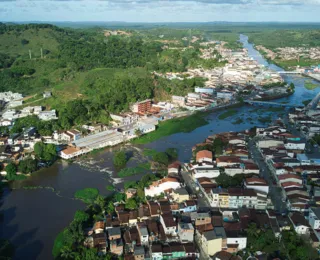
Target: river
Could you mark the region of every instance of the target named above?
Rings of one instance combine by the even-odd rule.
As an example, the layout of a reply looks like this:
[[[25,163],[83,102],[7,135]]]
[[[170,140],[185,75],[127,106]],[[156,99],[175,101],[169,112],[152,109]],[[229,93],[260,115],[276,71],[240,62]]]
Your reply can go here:
[[[71,163],[59,161],[49,168],[40,170],[27,180],[16,183],[11,191],[6,190],[2,199],[0,207],[3,218],[0,228],[0,237],[8,239],[17,247],[14,259],[52,259],[51,252],[54,240],[58,233],[70,223],[76,210],[86,208],[83,202],[73,199],[74,191],[88,187],[97,187],[102,195],[107,195],[106,185],[114,184],[121,189],[124,180],[115,177],[117,173],[112,164],[112,156],[115,148],[111,148],[80,159],[79,162]],[[165,137],[149,144],[133,147],[129,145],[124,146],[134,155],[128,166],[133,166],[145,159],[141,153],[144,148],[151,148],[162,151],[170,147],[175,147],[179,149],[179,160],[183,162],[189,160],[191,156],[191,148],[197,143],[201,142],[209,135],[216,133],[228,131],[241,131],[259,125],[266,125],[260,121],[261,117],[270,117],[274,119],[284,116],[286,111],[272,112],[265,109],[260,109],[249,106],[244,106],[238,109],[238,114],[223,120],[219,120],[218,115],[223,112],[215,112],[207,115],[208,124],[198,128],[190,133],[180,133]],[[319,85],[316,81],[297,75],[284,75],[284,79],[295,84],[295,93],[291,96],[276,101],[302,105],[302,101],[313,98],[318,93],[320,89],[308,90],[304,87],[305,79]],[[241,35],[240,40],[248,51],[250,56],[274,70],[281,71],[282,69],[266,61],[253,47],[247,40],[247,36]],[[32,186],[51,187],[55,190],[43,188],[28,190],[21,188],[25,186]],[[126,180],[139,180],[142,176],[133,176],[125,179]],[[240,122],[235,124],[236,119]]]

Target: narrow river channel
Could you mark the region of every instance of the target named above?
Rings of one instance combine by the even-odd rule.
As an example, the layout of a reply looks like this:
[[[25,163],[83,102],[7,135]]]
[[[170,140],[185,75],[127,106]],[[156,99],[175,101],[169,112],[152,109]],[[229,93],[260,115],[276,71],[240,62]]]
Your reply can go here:
[[[102,196],[107,194],[106,186],[113,183],[118,187],[122,187],[124,181],[133,180],[139,180],[142,176],[132,176],[124,180],[116,178],[116,172],[112,165],[113,149],[107,149],[103,151],[79,160],[78,162],[70,163],[59,161],[49,168],[40,171],[32,175],[29,179],[12,186],[13,190],[5,192],[0,205],[0,209],[4,219],[0,224],[0,237],[8,239],[17,247],[15,259],[52,259],[51,251],[55,237],[71,221],[76,210],[85,208],[84,203],[73,199],[74,191],[88,187],[94,187],[99,189]],[[130,161],[128,166],[132,166],[141,161],[141,151],[145,148],[152,148],[162,152],[169,147],[175,147],[179,149],[179,159],[184,162],[190,159],[192,146],[202,141],[209,135],[216,133],[228,131],[241,131],[259,125],[268,124],[261,121],[261,117],[274,119],[285,116],[285,111],[274,112],[249,106],[244,106],[238,109],[238,114],[223,120],[219,120],[218,115],[223,112],[212,113],[207,116],[208,124],[189,133],[180,133],[165,137],[149,144],[134,147],[127,145],[127,149],[133,152],[134,158]],[[304,87],[304,82],[308,80],[320,86],[320,84],[308,78],[300,76],[284,75],[284,79],[288,82],[293,82],[296,86],[294,95],[275,101],[302,105],[303,101],[314,97],[320,89],[308,90]],[[266,61],[254,48],[246,36],[241,35],[240,40],[249,51],[249,55],[260,63],[280,72],[282,69]],[[40,189],[23,189],[22,186],[36,186]],[[53,190],[45,187],[52,187]]]

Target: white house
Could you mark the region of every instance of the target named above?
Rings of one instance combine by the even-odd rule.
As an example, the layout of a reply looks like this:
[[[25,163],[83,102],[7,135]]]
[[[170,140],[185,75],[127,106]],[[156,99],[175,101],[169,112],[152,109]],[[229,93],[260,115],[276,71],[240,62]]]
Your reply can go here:
[[[203,177],[210,178],[215,178],[219,176],[220,174],[220,170],[217,168],[209,167],[207,168],[197,168],[193,170],[192,174],[194,179],[198,179]]]
[[[309,234],[309,227],[310,229],[309,223],[301,213],[300,213],[295,212],[290,215],[289,214],[289,218],[293,225],[296,233],[300,235],[304,235]]]
[[[306,146],[305,142],[299,141],[295,141],[289,140],[291,141],[286,141],[284,145],[286,149],[293,150],[304,150],[305,148],[305,144]]]
[[[318,207],[311,207],[309,210],[309,223],[312,228],[313,229],[318,231],[319,229],[320,231],[320,208]]]
[[[266,138],[268,139],[260,140],[258,141],[257,144],[259,148],[267,148],[279,146],[283,146],[284,144],[284,142],[280,140],[272,139]]]
[[[54,110],[50,110],[52,111],[43,111],[39,112],[38,116],[39,118],[40,119],[46,121],[58,119],[57,115],[56,117],[56,111]]]
[[[145,188],[145,196],[149,196],[152,197],[160,195],[162,193],[167,190],[172,189],[174,190],[182,187],[180,182],[177,179],[173,178],[163,178],[163,179],[153,182],[150,186]]]
[[[238,249],[239,251],[245,249],[247,245],[247,237],[239,237],[237,236],[233,237],[229,237],[227,233],[228,238],[227,236],[227,245],[238,245]]]
[[[69,159],[73,158],[77,156],[79,156],[88,152],[90,151],[87,149],[82,149],[74,147],[69,146],[58,153],[59,156],[64,159]]]
[[[180,222],[178,226],[178,233],[180,240],[182,243],[193,242],[194,240],[194,228],[192,224],[190,223],[184,223]]]
[[[254,189],[254,190],[259,192],[260,191],[267,194],[269,193],[269,186],[264,179],[255,177],[251,177],[253,178],[247,178],[244,183],[244,186],[248,189]]]

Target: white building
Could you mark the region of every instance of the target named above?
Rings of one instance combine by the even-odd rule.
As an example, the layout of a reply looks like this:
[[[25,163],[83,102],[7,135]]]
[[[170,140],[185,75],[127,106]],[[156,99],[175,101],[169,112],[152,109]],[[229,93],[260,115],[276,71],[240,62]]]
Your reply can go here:
[[[310,226],[312,227],[312,229],[316,230],[320,230],[320,209],[319,207],[315,208],[317,207],[313,207],[309,209],[309,218],[308,218]]]
[[[210,178],[215,178],[219,176],[220,174],[220,170],[217,168],[210,167],[206,168],[195,168],[192,173],[194,179],[198,179],[203,177]]]
[[[261,192],[268,194],[269,192],[269,187],[265,180],[261,178],[257,178],[253,177],[254,178],[247,178],[244,183],[244,186],[248,189],[252,189],[258,192],[260,191]]]
[[[238,249],[239,251],[245,249],[247,245],[247,237],[229,237],[227,233],[228,238],[227,236],[227,246],[228,244],[233,245],[238,245]]]
[[[172,103],[177,105],[179,106],[183,106],[181,107],[185,106],[185,97],[179,96],[172,96]]]
[[[304,150],[305,148],[305,142],[299,141],[287,141],[284,145],[286,149],[293,150]]]
[[[176,232],[177,228],[175,220],[171,213],[168,213],[160,215],[160,222],[162,225],[164,229],[166,235],[176,236],[177,234]]]
[[[38,116],[39,118],[40,119],[46,121],[58,119],[58,117],[56,115],[56,110],[52,110],[50,111],[43,111],[39,112]]]
[[[150,186],[145,188],[145,196],[148,196],[152,197],[160,195],[162,192],[163,194],[165,190],[173,189],[174,190],[182,187],[180,182],[177,179],[173,178],[163,178],[163,179],[153,182]]]

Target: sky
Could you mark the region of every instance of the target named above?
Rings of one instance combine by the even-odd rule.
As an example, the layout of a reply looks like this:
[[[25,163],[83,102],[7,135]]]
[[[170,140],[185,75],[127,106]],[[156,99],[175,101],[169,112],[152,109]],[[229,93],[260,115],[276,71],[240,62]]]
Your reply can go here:
[[[203,22],[220,21],[243,22],[261,22],[265,21],[286,22],[320,22],[320,0],[0,0],[0,21],[110,21],[141,22]]]

